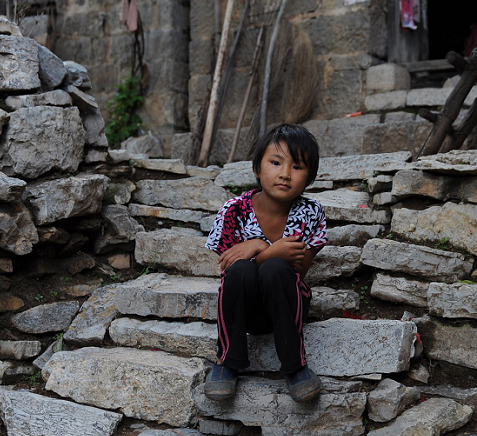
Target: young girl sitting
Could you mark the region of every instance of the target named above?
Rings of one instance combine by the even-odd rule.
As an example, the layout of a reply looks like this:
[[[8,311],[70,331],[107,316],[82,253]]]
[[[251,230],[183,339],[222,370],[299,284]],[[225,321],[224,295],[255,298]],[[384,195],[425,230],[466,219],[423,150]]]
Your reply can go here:
[[[253,159],[253,170],[259,185],[259,189],[250,191],[225,203],[218,213],[207,240],[206,247],[218,253],[222,271],[217,303],[218,343],[217,362],[206,378],[205,395],[210,399],[219,401],[230,398],[235,394],[238,371],[249,366],[246,334],[274,333],[275,346],[290,394],[296,402],[305,402],[317,396],[322,386],[320,380],[306,365],[302,326],[307,317],[311,296],[311,289],[303,280],[314,256],[327,242],[325,215],[321,203],[301,196],[304,189],[314,181],[318,170],[319,158],[318,144],[314,136],[300,125],[283,124],[265,133],[259,141]]]

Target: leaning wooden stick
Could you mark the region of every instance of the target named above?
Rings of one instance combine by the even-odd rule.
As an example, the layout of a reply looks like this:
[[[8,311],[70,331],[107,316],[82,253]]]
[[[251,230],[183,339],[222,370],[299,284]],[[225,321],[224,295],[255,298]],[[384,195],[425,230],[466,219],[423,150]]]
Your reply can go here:
[[[274,48],[278,37],[278,33],[280,25],[280,22],[284,14],[285,9],[287,0],[282,0],[278,14],[273,31],[268,50],[266,62],[264,82],[261,105],[260,128],[260,136],[264,134],[266,130],[267,126],[268,97],[270,85],[271,69],[272,60]]]
[[[221,76],[227,42],[231,22],[234,0],[228,0],[226,12],[223,25],[219,51],[215,68],[212,86],[210,102],[207,117],[206,125],[199,158],[198,166],[207,167],[214,119],[216,111],[219,86],[220,86]]]

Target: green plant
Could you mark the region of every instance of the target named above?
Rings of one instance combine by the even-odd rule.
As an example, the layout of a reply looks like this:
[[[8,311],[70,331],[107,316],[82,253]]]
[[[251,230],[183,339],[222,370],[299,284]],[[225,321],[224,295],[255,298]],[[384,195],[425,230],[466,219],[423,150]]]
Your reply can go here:
[[[39,302],[42,302],[44,300],[44,296],[42,294],[38,293],[35,297],[35,300]]]
[[[59,333],[55,335],[54,338],[55,341],[58,340],[62,339],[64,334],[65,333]]]
[[[368,185],[366,181],[362,181],[360,185],[360,190],[366,192],[368,191]]]
[[[124,279],[121,273],[119,272],[115,274],[110,276],[110,278],[112,281],[119,282],[123,282],[124,280]]]
[[[50,292],[51,296],[56,298],[58,295],[58,291],[54,290],[51,290]]]
[[[142,273],[141,275],[147,275],[151,273],[151,267],[148,266]]]
[[[36,387],[40,386],[41,382],[42,382],[41,371],[37,371],[39,372],[34,373],[29,376],[29,382],[32,387]]]
[[[449,248],[449,237],[443,237],[445,238],[441,238],[439,242],[437,242],[434,246],[435,249],[446,250],[450,249]]]
[[[121,84],[117,85],[117,93],[112,97],[108,103],[108,110],[111,115],[110,121],[105,130],[108,140],[110,148],[119,148],[121,142],[125,140],[129,137],[137,134],[139,128],[142,124],[142,119],[135,112],[139,103],[143,102],[144,98],[141,94],[140,81],[139,77],[128,76]]]
[[[462,281],[458,281],[458,283],[469,284],[477,284],[477,282],[476,282],[469,280],[460,280]]]

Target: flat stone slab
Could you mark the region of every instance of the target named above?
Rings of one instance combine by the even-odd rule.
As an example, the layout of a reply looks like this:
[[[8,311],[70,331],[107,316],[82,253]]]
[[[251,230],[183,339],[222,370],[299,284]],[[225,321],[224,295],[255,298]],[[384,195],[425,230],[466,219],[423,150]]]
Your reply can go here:
[[[0,201],[9,202],[19,200],[23,193],[26,187],[27,183],[20,179],[9,177],[2,173],[0,173]]]
[[[406,304],[417,307],[427,307],[427,291],[430,283],[416,280],[412,280],[402,277],[391,276],[384,274],[377,274],[375,279],[373,282],[370,293],[373,297],[399,304]]]
[[[464,318],[477,319],[477,284],[453,283],[454,284],[438,283],[431,283],[427,292],[427,297],[429,310],[429,314],[443,318]]]
[[[323,393],[316,399],[304,404],[298,404],[294,402],[288,392],[284,380],[270,380],[259,378],[239,377],[236,396],[229,401],[219,402],[208,400],[203,393],[203,385],[198,386],[193,393],[193,401],[203,416],[212,416],[218,419],[236,420],[242,422],[247,426],[273,427],[284,428],[288,431],[301,430],[309,430],[315,435],[323,436],[332,434],[338,436],[352,436],[364,434],[364,429],[361,416],[364,410],[366,402],[366,394],[359,392],[341,394],[329,393]]]
[[[330,314],[338,312],[342,312],[345,310],[353,310],[359,308],[360,299],[358,294],[350,290],[340,289],[336,289],[325,287],[314,287],[312,290],[312,298],[310,306],[310,316],[322,316],[325,314]]]
[[[119,285],[115,291],[114,302],[115,307],[120,313],[144,316],[154,315],[163,318],[194,318],[216,320],[216,304],[217,292],[220,285],[220,280],[211,278],[171,276],[163,273],[155,273],[142,276],[135,280]]]
[[[225,164],[219,175],[215,179],[215,185],[222,187],[230,186],[231,187],[247,187],[251,188],[257,186],[257,181],[252,168],[252,161],[242,161]]]
[[[113,435],[122,418],[122,414],[102,410],[92,407],[76,404],[72,402],[47,397],[27,392],[0,388],[0,409],[3,421],[9,435],[24,436],[62,435],[75,436],[106,436]]]
[[[395,209],[391,224],[391,230],[414,242],[433,242],[437,245],[442,244],[443,241],[450,246],[462,249],[477,256],[477,205],[462,203],[447,202],[442,206],[433,206],[421,211],[402,208],[403,209]]]
[[[140,433],[138,434],[141,436],[175,436],[179,435],[186,436],[200,436],[203,434],[196,430],[185,428],[178,428],[180,429],[168,430],[147,430]]]
[[[372,239],[367,242],[363,249],[361,260],[363,264],[384,270],[402,272],[431,280],[440,281],[451,283],[463,279],[471,272],[473,265],[473,261],[467,258],[463,254],[428,248],[428,247],[382,239]]]
[[[386,436],[390,435],[397,436],[416,435],[420,434],[424,435],[440,435],[459,428],[463,426],[471,419],[473,411],[471,407],[460,404],[453,400],[446,398],[431,398],[402,413],[391,425],[368,433],[369,436]]]
[[[418,161],[434,161],[451,165],[457,165],[461,166],[464,165],[477,166],[477,150],[452,150],[446,153],[440,153],[432,155],[419,157]]]
[[[217,212],[225,201],[232,197],[221,187],[217,186],[209,179],[198,177],[189,178],[174,180],[145,180],[139,181],[136,185],[137,189],[132,194],[133,201],[142,204],[153,206],[160,206],[181,209],[190,209]]]
[[[161,229],[151,232],[141,232],[136,235],[135,258],[138,263],[149,266],[160,265],[177,269],[178,271],[189,275],[218,277],[220,274],[220,266],[217,262],[217,254],[205,248],[206,237],[187,235],[165,229]]]
[[[159,171],[169,172],[177,174],[186,174],[187,172],[186,167],[182,159],[133,159],[133,165],[139,168],[142,168],[150,170]]]
[[[405,371],[409,368],[409,361],[415,351],[413,346],[417,329],[413,322],[403,322],[395,320],[358,320],[333,318],[325,321],[305,324],[303,329],[306,357],[309,367],[319,375],[332,376],[353,376],[377,373],[381,374]],[[252,335],[250,339],[249,351],[251,364],[249,371],[279,371],[280,363],[276,354],[272,335]]]
[[[1,340],[0,343],[0,359],[5,359],[26,360],[30,358],[35,357],[39,355],[41,350],[41,343],[38,341],[5,341]]]
[[[4,101],[8,109],[12,111],[25,107],[44,106],[57,106],[64,107],[71,106],[73,102],[71,97],[67,92],[57,89],[59,90],[50,91],[45,93],[28,95],[10,96]]]
[[[55,353],[46,365],[42,372],[43,377],[47,380],[46,389],[51,390],[63,397],[69,397],[79,403],[88,404],[107,409],[120,410],[125,416],[164,423],[179,427],[186,427],[196,413],[191,397],[191,391],[204,380],[206,368],[202,360],[195,358],[184,358],[173,356],[163,352],[121,348],[100,349],[91,347],[70,352],[64,351]]]
[[[158,218],[186,222],[200,223],[203,218],[210,215],[208,213],[189,209],[179,209],[155,206],[151,206],[131,203],[128,206],[129,212],[131,216],[142,216],[146,217],[150,216]]]
[[[374,210],[369,206],[372,204],[370,195],[366,192],[354,191],[347,188],[340,188],[340,189],[318,193],[305,193],[304,196],[318,201],[322,204],[328,221],[345,221],[361,223],[380,224],[385,224],[391,222],[391,215],[389,210]]]
[[[384,232],[384,226],[380,225],[365,225],[349,224],[351,225],[340,226],[327,229],[328,243],[333,246],[364,246],[368,240],[376,237],[380,233]]]
[[[417,326],[424,346],[425,354],[431,359],[444,361],[469,368],[477,369],[477,329],[466,322],[462,322],[457,324],[455,320],[450,324],[436,318],[425,317],[413,319]]]
[[[320,159],[320,166],[316,180],[324,180],[341,181],[366,179],[374,176],[375,166],[384,163],[391,161],[400,162],[408,162],[412,157],[410,152],[401,152],[374,154],[332,157],[324,157]]]

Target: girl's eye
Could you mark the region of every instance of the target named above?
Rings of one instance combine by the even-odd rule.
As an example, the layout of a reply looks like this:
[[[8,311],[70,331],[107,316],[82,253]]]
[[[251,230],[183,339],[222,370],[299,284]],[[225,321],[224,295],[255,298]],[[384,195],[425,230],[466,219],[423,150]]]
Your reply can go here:
[[[295,165],[294,164],[293,169],[297,170],[301,170],[303,168],[299,165]]]
[[[279,165],[279,162],[277,161],[271,161],[272,165]]]

